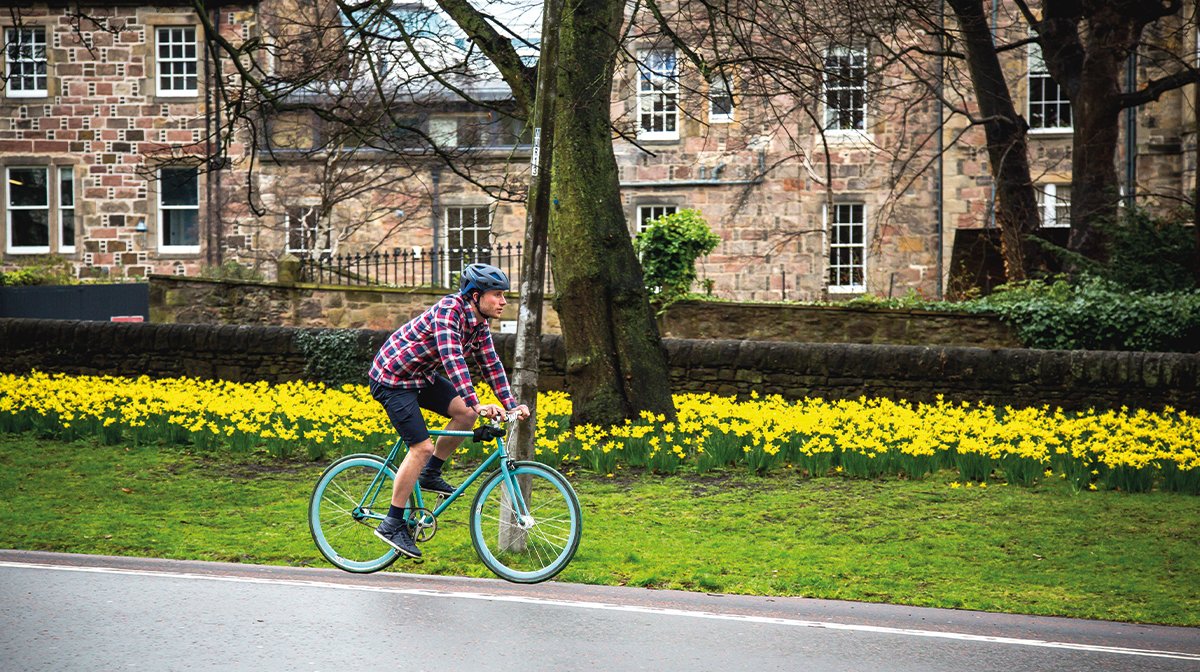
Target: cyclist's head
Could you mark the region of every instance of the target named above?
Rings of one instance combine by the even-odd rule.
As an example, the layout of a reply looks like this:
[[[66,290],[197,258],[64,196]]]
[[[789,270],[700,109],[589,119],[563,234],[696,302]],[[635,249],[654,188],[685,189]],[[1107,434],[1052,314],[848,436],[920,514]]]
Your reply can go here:
[[[463,270],[460,281],[460,294],[468,296],[475,291],[484,292],[492,290],[509,290],[511,286],[509,279],[503,271],[492,265],[481,263],[472,263]]]

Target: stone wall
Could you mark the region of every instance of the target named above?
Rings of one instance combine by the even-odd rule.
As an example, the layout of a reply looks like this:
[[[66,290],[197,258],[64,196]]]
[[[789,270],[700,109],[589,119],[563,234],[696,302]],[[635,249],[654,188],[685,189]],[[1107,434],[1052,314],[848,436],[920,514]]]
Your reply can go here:
[[[666,337],[705,339],[738,339],[826,343],[865,343],[919,345],[955,345],[1010,348],[1022,347],[1011,328],[996,317],[944,312],[773,304],[701,302],[679,302],[672,305],[660,318],[660,331]]]
[[[965,345],[983,347],[1016,347],[1020,345],[1009,327],[994,317],[924,311],[906,311],[774,304],[695,302],[674,303],[658,320],[664,338],[739,339],[820,342],[884,343],[918,345]],[[152,276],[150,280],[151,321],[164,323],[245,324],[314,327],[393,329],[417,314],[441,297],[445,291],[413,288],[344,287],[208,280],[179,276]],[[560,334],[560,321],[550,302],[545,302],[542,332]],[[515,297],[502,320],[516,320]]]
[[[864,395],[929,402],[942,394],[948,401],[983,401],[997,405],[1026,406],[1048,404],[1068,409],[1126,407],[1160,408],[1165,405],[1200,413],[1200,354],[996,349],[879,345],[668,339],[665,343],[675,390],[735,395],[778,394],[788,397],[853,398]],[[115,323],[18,319],[0,319],[0,372],[21,373],[34,369],[79,374],[190,376],[241,381],[264,380],[275,382],[304,378],[306,361],[295,340],[299,329],[285,327]],[[564,389],[565,352],[559,337],[543,336],[542,389]],[[388,331],[357,331],[365,371],[369,356],[387,336]],[[510,367],[515,337],[495,335],[503,358]]]
[[[347,286],[336,287],[301,284],[292,285],[262,282],[212,280],[178,276],[152,276],[150,280],[150,310],[152,322],[204,324],[243,324],[392,330],[420,313],[446,294],[446,289]],[[558,334],[559,326],[556,314],[547,301],[543,319],[545,332]],[[501,322],[516,321],[516,299],[511,297]]]

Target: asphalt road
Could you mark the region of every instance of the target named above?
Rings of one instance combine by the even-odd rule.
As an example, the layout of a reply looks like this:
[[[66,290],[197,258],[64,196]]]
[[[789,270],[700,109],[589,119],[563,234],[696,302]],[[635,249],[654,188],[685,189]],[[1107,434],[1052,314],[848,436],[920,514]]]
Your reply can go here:
[[[407,672],[473,670],[671,670],[938,671],[969,672],[1041,670],[1200,671],[1200,629],[1164,627],[804,599],[729,596],[550,583],[530,587],[489,580],[423,577],[390,572],[362,577],[332,570],[68,555],[0,550],[0,670],[176,670],[339,671],[401,669]]]

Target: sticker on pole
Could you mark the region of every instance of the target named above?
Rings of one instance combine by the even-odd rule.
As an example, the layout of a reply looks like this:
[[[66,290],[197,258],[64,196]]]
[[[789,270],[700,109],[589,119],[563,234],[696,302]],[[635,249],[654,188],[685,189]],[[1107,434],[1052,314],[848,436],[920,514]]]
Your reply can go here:
[[[540,155],[540,145],[541,127],[534,128],[533,137],[533,141],[531,161],[531,177],[537,177],[539,173]]]

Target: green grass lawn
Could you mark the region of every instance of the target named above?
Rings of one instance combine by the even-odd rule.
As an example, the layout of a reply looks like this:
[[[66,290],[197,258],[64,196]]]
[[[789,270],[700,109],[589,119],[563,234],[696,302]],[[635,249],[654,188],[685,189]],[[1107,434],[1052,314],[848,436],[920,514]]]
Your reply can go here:
[[[954,473],[938,473],[922,481],[748,476],[740,472],[690,476],[619,475],[611,479],[576,473],[572,478],[584,509],[584,535],[578,554],[558,581],[768,595],[787,595],[1197,626],[1200,622],[1200,498],[1173,494],[1073,493],[1064,483],[1052,482],[1034,487],[949,488]],[[305,510],[312,486],[324,465],[251,456],[199,454],[174,448],[106,447],[91,441],[63,443],[22,435],[0,435],[0,547],[68,552],[325,567],[309,535]],[[465,527],[467,504],[463,501],[444,514],[436,537],[424,545],[424,563],[398,562],[391,571],[491,576],[474,555]]]

